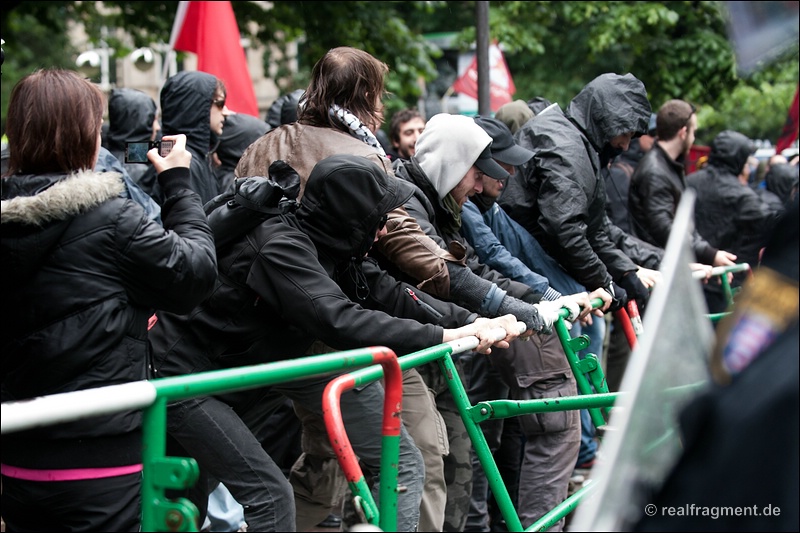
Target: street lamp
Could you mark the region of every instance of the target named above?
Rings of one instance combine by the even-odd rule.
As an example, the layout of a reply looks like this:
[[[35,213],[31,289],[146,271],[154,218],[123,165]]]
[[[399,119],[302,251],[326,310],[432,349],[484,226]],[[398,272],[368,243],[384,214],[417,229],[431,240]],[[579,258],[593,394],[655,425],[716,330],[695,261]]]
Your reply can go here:
[[[75,61],[79,71],[89,78],[93,79],[97,79],[99,73],[100,85],[100,89],[107,93],[111,89],[110,78],[110,69],[109,62],[113,49],[109,48],[105,40],[107,33],[106,27],[102,27],[101,34],[100,47],[81,53]]]
[[[147,72],[154,66],[155,60],[155,53],[150,47],[143,47],[135,50],[131,54],[131,60],[137,69],[143,72]]]

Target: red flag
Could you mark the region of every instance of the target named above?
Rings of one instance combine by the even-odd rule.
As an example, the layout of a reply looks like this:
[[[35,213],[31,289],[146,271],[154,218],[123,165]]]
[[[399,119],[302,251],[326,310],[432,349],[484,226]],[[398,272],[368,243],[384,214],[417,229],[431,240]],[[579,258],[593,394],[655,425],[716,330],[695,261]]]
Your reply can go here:
[[[798,129],[800,122],[798,103],[798,99],[800,92],[800,85],[798,85],[793,101],[789,109],[788,115],[780,136],[776,143],[776,154],[780,154],[785,149],[789,147],[798,137]]]
[[[235,112],[259,116],[258,106],[244,51],[241,45],[239,30],[230,1],[181,1],[179,6],[170,41],[173,49],[196,53],[198,61],[198,70],[214,75],[223,81],[226,87],[228,108]]]
[[[512,101],[512,96],[516,90],[508,67],[501,51],[496,42],[489,46],[490,99],[490,108],[494,112],[503,105]],[[453,91],[478,99],[478,83],[477,54],[463,75],[456,80],[452,87]]]

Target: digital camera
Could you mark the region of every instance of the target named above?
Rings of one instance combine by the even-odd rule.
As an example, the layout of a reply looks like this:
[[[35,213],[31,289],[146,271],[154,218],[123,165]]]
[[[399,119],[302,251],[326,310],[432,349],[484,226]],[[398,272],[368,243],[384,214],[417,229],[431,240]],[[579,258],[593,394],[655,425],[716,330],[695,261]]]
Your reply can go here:
[[[131,142],[126,143],[125,158],[125,163],[148,163],[147,152],[156,147],[160,156],[165,157],[170,153],[174,145],[174,141],[170,140],[153,141]]]

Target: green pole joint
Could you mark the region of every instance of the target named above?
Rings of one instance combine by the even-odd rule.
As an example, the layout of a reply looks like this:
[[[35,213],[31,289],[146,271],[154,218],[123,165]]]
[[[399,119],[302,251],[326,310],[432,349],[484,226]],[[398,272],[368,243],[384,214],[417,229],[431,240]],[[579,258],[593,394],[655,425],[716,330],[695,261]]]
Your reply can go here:
[[[183,532],[198,531],[197,525],[199,520],[199,513],[195,505],[185,498],[178,498],[170,501],[158,500],[153,502],[153,516],[157,523],[163,524],[164,531],[175,532]]]
[[[199,468],[197,463],[193,458],[173,457],[152,458],[149,464],[150,483],[158,496],[149,501],[152,506],[150,510],[151,523],[159,525],[152,530],[159,530],[163,527],[165,531],[198,531],[199,513],[195,505],[189,500],[185,498],[178,498],[174,500],[163,498],[165,489],[182,489],[191,487],[196,483],[199,477]]]
[[[585,373],[591,374],[600,367],[599,366],[596,354],[590,354],[592,353],[586,355],[584,359],[577,361],[576,366],[579,371]]]
[[[587,335],[583,334],[573,338],[568,338],[564,343],[568,345],[573,352],[577,353],[586,348],[590,345],[590,341]]]
[[[194,485],[199,478],[199,468],[197,463],[194,458],[174,457],[165,457],[152,460],[151,465],[153,469],[153,482],[157,487],[165,489],[181,489],[188,488]]]
[[[466,410],[468,416],[476,423],[480,423],[493,417],[493,407],[489,403],[481,402],[471,407]]]

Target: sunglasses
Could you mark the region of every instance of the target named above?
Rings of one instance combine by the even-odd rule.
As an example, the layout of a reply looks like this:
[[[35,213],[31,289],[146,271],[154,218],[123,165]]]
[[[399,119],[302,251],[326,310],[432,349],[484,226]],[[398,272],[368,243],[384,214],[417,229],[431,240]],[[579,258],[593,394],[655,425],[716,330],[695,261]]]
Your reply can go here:
[[[226,104],[226,98],[224,97],[216,100],[212,100],[212,105],[214,105],[220,109],[222,111]]]

